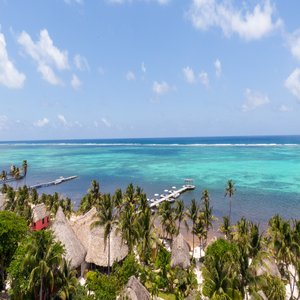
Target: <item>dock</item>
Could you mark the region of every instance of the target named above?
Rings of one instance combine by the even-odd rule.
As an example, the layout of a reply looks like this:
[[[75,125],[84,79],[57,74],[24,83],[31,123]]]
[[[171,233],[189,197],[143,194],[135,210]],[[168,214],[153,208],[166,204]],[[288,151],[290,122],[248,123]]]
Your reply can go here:
[[[75,176],[64,177],[62,176],[57,179],[54,180],[49,182],[41,183],[34,185],[29,187],[29,189],[36,189],[51,186],[60,184],[64,182],[72,180],[77,178],[78,176],[75,175]]]
[[[159,206],[159,204],[165,201],[169,201],[175,198],[177,198],[183,193],[187,191],[194,190],[195,188],[195,186],[191,184],[186,184],[188,185],[184,185],[178,190],[176,190],[169,194],[165,196],[155,200],[151,203],[149,205],[150,208],[154,208]]]

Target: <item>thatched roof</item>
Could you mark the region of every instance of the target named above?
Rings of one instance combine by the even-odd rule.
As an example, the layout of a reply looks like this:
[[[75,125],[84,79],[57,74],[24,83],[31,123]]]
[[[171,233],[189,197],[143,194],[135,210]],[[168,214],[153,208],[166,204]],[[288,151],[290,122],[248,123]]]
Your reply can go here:
[[[267,258],[263,259],[262,263],[257,269],[257,275],[261,275],[264,273],[268,273],[273,276],[281,277],[279,270],[274,260],[275,259],[270,258]]]
[[[184,269],[189,267],[190,265],[189,245],[188,244],[184,239],[181,233],[179,233],[179,235],[174,239],[172,244],[171,259],[171,267],[179,266]]]
[[[87,252],[86,258],[86,262],[95,264],[99,266],[107,267],[108,265],[107,252],[108,254],[108,245],[105,246],[104,233],[104,228],[99,226],[97,227],[91,228],[91,224],[96,220],[96,210],[97,209],[93,208],[83,216],[73,221],[72,227],[75,233],[85,248]],[[128,248],[126,244],[121,240],[120,234],[117,234],[115,227],[110,235],[110,267],[114,261],[121,261],[127,256],[128,252]]]
[[[5,194],[4,196],[1,192],[0,194],[0,211],[3,210],[4,210],[5,202]]]
[[[41,220],[47,216],[51,215],[50,214],[47,210],[46,205],[42,203],[33,207],[32,212],[33,218],[33,222],[37,222],[37,221]]]
[[[147,290],[140,282],[135,276],[131,276],[123,291],[122,297],[126,299],[133,300],[149,300],[151,297],[150,298],[150,294]]]
[[[57,212],[56,217],[51,227],[54,233],[56,240],[58,240],[64,245],[65,249],[65,258],[71,261],[71,268],[76,268],[81,265],[82,262],[84,262],[86,254],[86,251],[82,244],[77,237],[65,216],[61,207],[60,206]]]

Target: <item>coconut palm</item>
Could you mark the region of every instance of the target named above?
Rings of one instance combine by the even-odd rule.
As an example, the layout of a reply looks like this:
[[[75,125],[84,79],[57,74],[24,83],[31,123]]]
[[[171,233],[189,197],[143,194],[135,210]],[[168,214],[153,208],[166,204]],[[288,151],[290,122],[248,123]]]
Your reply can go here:
[[[199,207],[195,199],[192,199],[190,206],[186,212],[187,217],[192,221],[192,232],[193,242],[192,240],[193,246],[193,256],[194,254],[194,234],[195,224],[196,224],[199,212]]]
[[[174,211],[169,201],[165,201],[160,204],[158,212],[160,219],[160,221],[163,231],[165,239],[169,237],[172,241],[172,238],[176,232],[176,227]]]
[[[227,216],[223,216],[223,223],[220,225],[219,230],[220,232],[224,234],[225,238],[226,239],[230,240],[232,235],[232,233],[229,217]]]
[[[135,245],[138,238],[138,232],[137,215],[133,203],[127,203],[129,204],[125,205],[120,213],[119,220],[118,229],[121,233],[122,240],[127,242],[127,245],[130,253],[132,253],[134,246]]]
[[[225,197],[229,196],[229,222],[231,219],[231,210],[232,202],[232,198],[234,195],[236,190],[234,186],[235,186],[235,182],[234,184],[233,180],[228,180],[227,183],[227,185],[225,189]]]
[[[4,170],[3,170],[0,175],[0,177],[2,181],[6,181],[7,179],[7,172]]]
[[[192,233],[198,237],[201,250],[203,247],[203,241],[206,240],[207,240],[207,233],[205,223],[205,221],[203,217],[202,213],[199,213],[195,223],[192,230]],[[201,251],[200,252],[201,254]]]
[[[202,198],[203,204],[202,210],[203,220],[205,225],[206,233],[207,233],[206,236],[207,237],[209,230],[212,226],[213,215],[212,214],[212,208],[210,205],[210,197],[209,193],[207,189],[205,189],[202,193],[201,200]]]
[[[58,272],[59,267],[62,261],[62,256],[64,252],[63,246],[59,242],[54,242],[54,238],[50,231],[36,231],[32,233],[32,238],[25,247],[26,253],[22,267],[24,269],[28,268],[30,270],[30,274],[28,284],[28,289],[33,291],[35,295],[38,295],[39,299],[43,300],[47,294],[49,296],[54,292],[55,284],[55,279]]]
[[[91,227],[99,226],[103,226],[104,228],[104,247],[108,246],[108,258],[107,256],[108,264],[108,274],[110,274],[110,235],[113,228],[113,226],[115,222],[115,217],[113,213],[114,209],[114,203],[110,195],[111,194],[105,194],[100,202],[100,206],[97,215],[98,220],[92,223]]]
[[[202,267],[202,274],[204,280],[202,290],[204,296],[209,297],[209,299],[240,300],[242,300],[242,296],[238,288],[239,280],[238,282],[239,266],[236,260],[238,253],[236,246],[227,241],[222,239],[218,239],[218,240],[208,247],[206,253],[204,263]]]
[[[178,199],[178,200],[175,201],[174,214],[175,212],[175,220],[179,221],[178,222],[177,234],[178,232],[179,234],[180,230],[181,222],[183,221],[185,225],[186,228],[188,228],[188,225],[185,218],[185,206],[183,200]]]
[[[78,285],[78,281],[76,277],[76,270],[71,270],[70,263],[63,259],[59,272],[58,278],[57,280],[60,287],[60,288],[57,294],[61,300],[71,300],[73,295],[76,293],[76,286]]]

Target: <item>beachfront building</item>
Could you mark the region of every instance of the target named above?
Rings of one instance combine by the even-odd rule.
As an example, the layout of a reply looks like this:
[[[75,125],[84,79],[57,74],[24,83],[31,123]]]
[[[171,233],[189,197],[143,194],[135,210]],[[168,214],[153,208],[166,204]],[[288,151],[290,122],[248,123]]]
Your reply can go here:
[[[48,212],[46,207],[45,204],[42,203],[37,205],[32,208],[33,222],[31,228],[31,230],[41,230],[47,228],[49,225],[50,221],[49,217],[50,213]]]
[[[91,227],[92,223],[97,220],[96,216],[97,212],[96,208],[93,208],[84,215],[79,217],[74,220],[71,225],[77,237],[87,252],[86,256],[85,261],[89,266],[95,265],[105,270],[108,268],[108,250],[110,247],[110,259],[109,266],[111,267],[115,261],[118,262],[122,261],[128,254],[128,248],[125,242],[121,238],[120,233],[118,233],[115,227],[110,234],[110,240],[109,244],[105,243],[104,236],[104,228],[101,226]]]
[[[184,240],[183,236],[180,232],[177,237],[173,240],[171,254],[171,267],[173,268],[177,266],[181,267],[183,269],[187,269],[190,265],[190,252],[189,254],[190,249],[188,243]]]
[[[73,269],[78,269],[77,274],[83,276],[85,265],[86,250],[82,244],[77,237],[71,226],[69,222],[65,216],[61,207],[59,207],[54,221],[50,228],[54,231],[53,232],[56,240],[61,242],[65,249],[65,259],[70,262],[70,267]]]

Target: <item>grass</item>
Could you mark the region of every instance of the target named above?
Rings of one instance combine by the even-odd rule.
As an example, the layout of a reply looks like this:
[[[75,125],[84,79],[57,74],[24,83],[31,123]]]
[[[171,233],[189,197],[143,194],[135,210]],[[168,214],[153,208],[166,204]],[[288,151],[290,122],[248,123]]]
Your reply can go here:
[[[174,294],[168,293],[159,292],[158,297],[159,297],[166,300],[176,300],[176,298]]]

